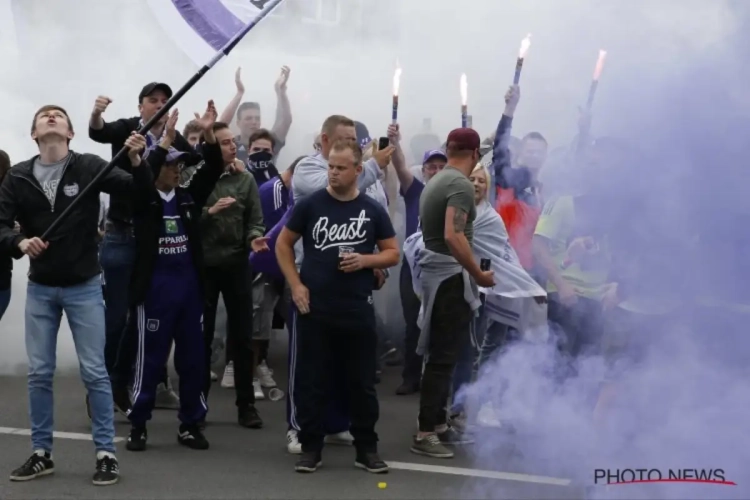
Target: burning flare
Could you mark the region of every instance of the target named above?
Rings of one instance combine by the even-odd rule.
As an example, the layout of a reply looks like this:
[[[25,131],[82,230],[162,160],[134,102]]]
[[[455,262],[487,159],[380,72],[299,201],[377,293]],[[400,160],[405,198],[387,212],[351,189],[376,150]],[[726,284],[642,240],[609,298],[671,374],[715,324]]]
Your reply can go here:
[[[397,67],[394,74],[393,81],[393,93],[394,97],[399,95],[400,81],[402,70],[400,67]]]
[[[531,41],[531,37],[532,35],[530,33],[522,40],[519,52],[519,59],[524,59],[530,47]]]
[[[462,106],[466,106],[468,98],[468,90],[467,77],[465,73],[461,75],[460,84],[460,89],[462,102]]]
[[[593,80],[598,81],[600,78],[606,58],[607,52],[603,50],[599,50],[599,55],[593,76]]]

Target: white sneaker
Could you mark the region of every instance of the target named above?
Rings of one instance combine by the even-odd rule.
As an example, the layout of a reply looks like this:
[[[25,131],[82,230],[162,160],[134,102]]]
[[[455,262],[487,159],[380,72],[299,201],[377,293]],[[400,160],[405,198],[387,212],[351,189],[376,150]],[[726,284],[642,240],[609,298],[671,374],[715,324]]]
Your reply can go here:
[[[214,382],[218,380],[218,375],[213,371],[211,371],[210,374],[211,381]]]
[[[328,435],[325,437],[324,441],[326,444],[350,446],[352,446],[354,439],[349,431],[344,431],[339,433]]]
[[[487,402],[482,405],[477,415],[476,421],[479,426],[491,428],[499,428],[503,426],[491,402]]]
[[[259,400],[263,400],[265,399],[265,395],[262,388],[260,380],[258,378],[254,378],[256,379],[253,379],[253,383],[254,393],[256,401]]]
[[[274,371],[268,367],[265,361],[262,361],[257,367],[256,371],[262,387],[267,388],[273,388],[278,386],[272,377]]]
[[[287,441],[287,447],[288,453],[293,454],[301,454],[302,452],[301,445],[298,440],[297,430],[289,430],[286,435]]]
[[[221,387],[229,389],[235,387],[234,376],[234,371],[233,362],[230,362],[226,365],[221,383]]]

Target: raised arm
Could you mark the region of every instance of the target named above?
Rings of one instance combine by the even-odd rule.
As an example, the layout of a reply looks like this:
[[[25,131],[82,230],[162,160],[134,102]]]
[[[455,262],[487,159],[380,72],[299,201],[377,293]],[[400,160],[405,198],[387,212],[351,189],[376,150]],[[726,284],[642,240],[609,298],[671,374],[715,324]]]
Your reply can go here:
[[[187,189],[194,201],[201,209],[205,206],[219,179],[224,172],[226,167],[223,158],[220,145],[213,130],[218,115],[213,100],[209,100],[203,117],[197,120],[203,128],[205,142],[202,150],[204,158],[203,165],[198,166],[190,180],[181,187]]]
[[[407,165],[401,142],[400,128],[398,124],[388,126],[388,136],[395,148],[391,161],[396,173],[400,186],[400,190],[402,195],[408,191],[414,180],[414,176]]]
[[[287,84],[290,72],[290,68],[283,65],[280,75],[275,84],[275,89],[277,96],[277,104],[275,121],[273,126],[272,131],[276,138],[282,142],[286,142],[287,136],[292,124],[292,116],[290,103],[287,92]]]
[[[234,119],[235,115],[244,95],[245,91],[244,83],[242,82],[241,73],[241,67],[238,67],[235,74],[236,94],[228,104],[221,114],[218,121],[230,124]]]
[[[127,139],[130,131],[124,118],[110,123],[105,122],[102,116],[112,101],[109,97],[103,96],[98,96],[95,101],[89,123],[89,136],[93,141],[104,144],[111,144],[118,141]]]
[[[509,147],[513,117],[518,103],[520,99],[520,89],[516,84],[510,87],[505,96],[506,106],[497,128],[493,145],[493,156],[491,169],[494,175],[496,185],[505,188],[509,187],[508,176],[511,171],[511,156]]]

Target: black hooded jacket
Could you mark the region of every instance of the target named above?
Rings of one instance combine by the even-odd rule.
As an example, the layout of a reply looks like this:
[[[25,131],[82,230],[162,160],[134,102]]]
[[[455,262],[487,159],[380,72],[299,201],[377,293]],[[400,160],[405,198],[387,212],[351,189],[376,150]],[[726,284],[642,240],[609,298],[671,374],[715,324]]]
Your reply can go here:
[[[79,195],[92,181],[97,174],[107,166],[108,162],[95,155],[78,153],[71,151],[69,161],[63,169],[54,204],[51,204],[33,173],[35,157],[11,167],[0,187],[0,254],[8,254],[19,260],[23,255],[18,246],[24,238],[40,237],[52,223]],[[115,167],[103,177],[97,187],[88,192],[76,205],[72,212],[50,236],[48,248],[38,258],[30,259],[29,280],[45,286],[64,287],[80,284],[100,274],[98,254],[98,223],[100,204],[99,193],[103,192],[131,197],[134,192],[133,176]],[[17,220],[24,234],[18,234],[14,229]]]

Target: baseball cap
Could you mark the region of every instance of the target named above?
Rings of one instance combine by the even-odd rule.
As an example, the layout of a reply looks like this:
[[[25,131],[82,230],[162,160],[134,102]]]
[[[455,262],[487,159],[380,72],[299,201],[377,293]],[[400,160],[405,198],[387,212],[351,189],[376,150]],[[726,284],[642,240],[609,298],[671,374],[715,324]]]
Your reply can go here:
[[[436,149],[434,150],[429,150],[424,153],[423,159],[422,163],[425,164],[430,160],[434,158],[440,158],[447,161],[447,156],[442,150]]]
[[[166,94],[169,99],[174,95],[171,89],[166,83],[156,82],[151,82],[144,86],[139,95],[139,102],[141,102],[144,97],[148,96],[157,90],[160,90]]]
[[[166,163],[173,163],[179,159],[189,155],[191,153],[180,151],[172,147],[170,147],[167,154],[166,159]]]
[[[471,151],[480,149],[481,140],[479,134],[474,129],[468,128],[459,128],[451,131],[448,136],[446,143],[446,148],[456,151]]]
[[[355,127],[358,145],[363,148],[369,144],[372,140],[367,127],[362,123],[358,121],[355,121]]]

